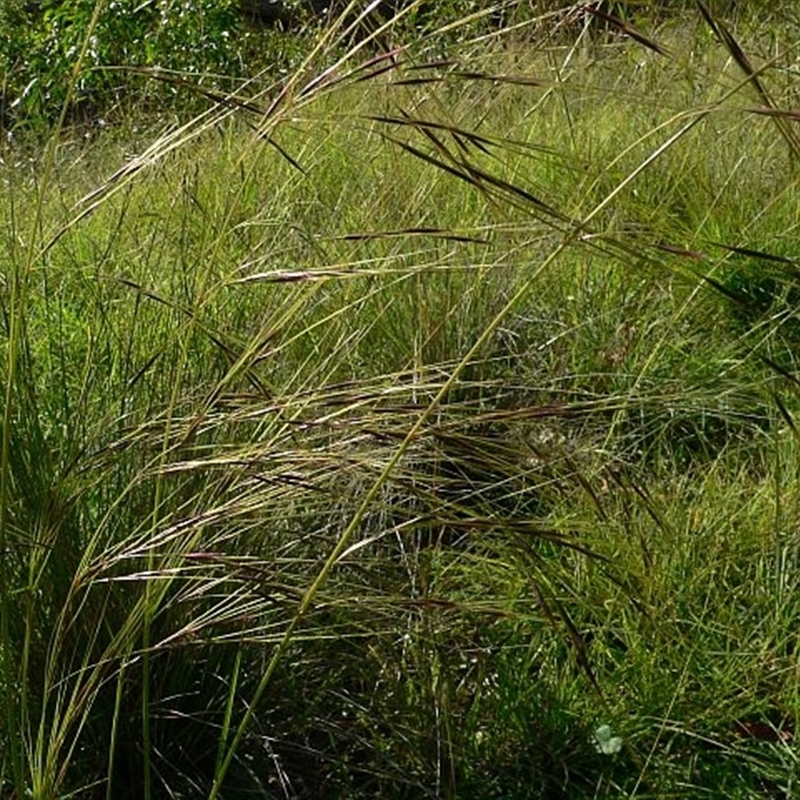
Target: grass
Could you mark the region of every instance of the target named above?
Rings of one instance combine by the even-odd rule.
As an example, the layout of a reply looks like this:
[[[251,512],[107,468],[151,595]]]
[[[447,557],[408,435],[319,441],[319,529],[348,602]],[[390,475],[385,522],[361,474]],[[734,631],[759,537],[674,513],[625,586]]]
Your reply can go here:
[[[797,470],[795,285],[796,171],[788,117],[752,113],[764,100],[751,84],[767,29],[735,34],[754,71],[748,74],[701,20],[687,17],[651,34],[670,56],[629,41],[530,44],[518,39],[453,45],[456,65],[398,52],[393,63],[355,52],[320,79],[342,50],[321,43],[276,105],[266,95],[216,108],[129,150],[126,130],[73,144],[63,131],[30,160],[20,144],[3,153],[4,446],[2,460],[0,786],[8,797],[649,797],[791,797],[796,791]],[[790,107],[793,43],[777,40],[758,75],[776,110]],[[623,740],[619,754],[600,753],[593,733],[604,724]]]

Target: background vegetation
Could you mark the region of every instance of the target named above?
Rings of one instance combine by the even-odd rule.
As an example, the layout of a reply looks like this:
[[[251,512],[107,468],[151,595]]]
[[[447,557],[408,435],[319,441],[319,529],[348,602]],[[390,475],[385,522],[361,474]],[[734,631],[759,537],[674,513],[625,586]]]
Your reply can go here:
[[[798,61],[796,20],[725,7],[644,5],[596,9],[505,2],[470,15],[456,2],[435,16],[419,2],[369,22],[352,3],[338,18],[294,32],[246,30],[231,7],[156,4],[117,18],[104,6],[73,2],[2,12],[36,16],[37,25],[4,27],[6,135],[1,155],[2,448],[0,452],[0,796],[60,797],[792,797],[797,793],[798,467],[797,391]]]

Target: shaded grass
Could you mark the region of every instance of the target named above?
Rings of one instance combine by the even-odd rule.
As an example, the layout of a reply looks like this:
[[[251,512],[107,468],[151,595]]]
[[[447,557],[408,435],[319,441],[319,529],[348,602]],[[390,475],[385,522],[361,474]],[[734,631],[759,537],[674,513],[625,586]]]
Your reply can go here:
[[[448,64],[428,68],[431,84],[402,83],[409,62],[365,83],[308,90],[258,122],[260,137],[223,111],[159,138],[149,155],[82,198],[119,164],[114,143],[56,161],[52,180],[32,188],[18,170],[5,212],[10,280],[25,278],[13,309],[16,364],[6,360],[8,452],[3,591],[9,620],[1,642],[6,699],[21,691],[2,728],[4,781],[29,787],[33,795],[180,796],[503,796],[791,796],[797,771],[789,739],[797,711],[793,634],[797,440],[789,421],[796,412],[792,384],[757,357],[792,356],[790,289],[743,321],[700,277],[728,280],[748,244],[791,256],[795,181],[785,148],[769,119],[752,120],[737,103],[747,85],[712,49],[685,53],[674,43],[675,60],[626,72],[643,51],[622,49],[596,63],[567,59],[568,49],[523,63],[512,46],[513,70],[545,79],[535,85],[448,77]],[[617,757],[596,753],[592,732],[606,722],[624,738]],[[633,74],[623,92],[613,70]],[[16,241],[35,242],[27,262]]]

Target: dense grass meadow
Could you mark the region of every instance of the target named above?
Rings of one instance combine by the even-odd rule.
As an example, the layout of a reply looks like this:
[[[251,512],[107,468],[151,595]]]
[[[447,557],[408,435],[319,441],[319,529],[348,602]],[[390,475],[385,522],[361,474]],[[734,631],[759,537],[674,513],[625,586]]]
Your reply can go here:
[[[396,4],[397,19],[357,2],[298,31],[241,30],[253,63],[217,76],[170,67],[167,36],[156,65],[91,64],[106,9],[101,1],[67,28],[77,45],[60,80],[38,95],[8,65],[0,173],[0,798],[186,798],[794,798],[800,792],[800,297],[800,15],[755,4],[607,4],[596,11],[555,3],[443,4],[438,16],[418,2]]]

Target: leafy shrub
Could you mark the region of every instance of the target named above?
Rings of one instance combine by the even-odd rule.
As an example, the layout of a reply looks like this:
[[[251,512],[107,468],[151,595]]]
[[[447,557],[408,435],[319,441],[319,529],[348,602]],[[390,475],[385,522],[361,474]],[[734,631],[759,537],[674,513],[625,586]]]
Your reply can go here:
[[[113,0],[101,5],[92,0],[49,0],[36,6],[14,3],[0,13],[0,66],[4,73],[6,125],[32,119],[52,120],[67,102],[73,113],[102,113],[131,92],[132,74],[113,68],[128,66],[159,67],[199,76],[206,82],[212,74],[234,77],[242,72],[242,53],[248,39],[239,29],[241,23],[235,0]]]

